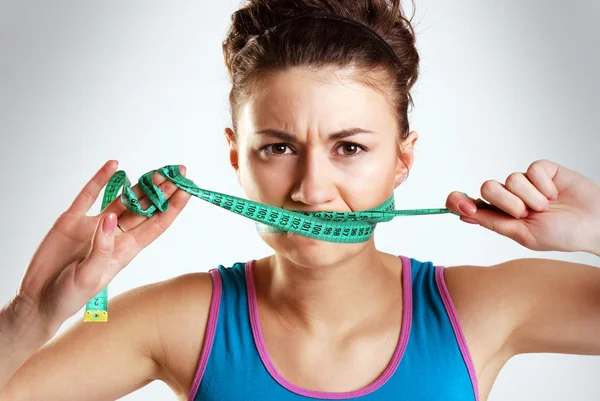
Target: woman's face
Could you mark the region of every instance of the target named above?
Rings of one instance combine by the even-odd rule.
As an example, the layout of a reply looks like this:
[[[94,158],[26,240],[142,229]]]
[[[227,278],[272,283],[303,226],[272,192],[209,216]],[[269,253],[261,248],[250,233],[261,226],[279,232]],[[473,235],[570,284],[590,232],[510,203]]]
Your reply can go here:
[[[405,151],[401,160],[398,156],[398,126],[390,103],[383,94],[350,78],[351,70],[330,69],[317,72],[297,68],[265,78],[240,109],[237,136],[228,128],[226,133],[230,146],[230,158],[241,185],[248,199],[287,209],[307,211],[334,211],[345,212],[366,210],[379,205],[389,198],[405,177],[412,163],[412,147],[418,136],[413,131],[404,143]],[[289,233],[281,234],[258,231],[261,238],[280,255],[301,266],[323,267],[337,263],[356,254],[372,241],[356,244],[343,244],[320,241]]]

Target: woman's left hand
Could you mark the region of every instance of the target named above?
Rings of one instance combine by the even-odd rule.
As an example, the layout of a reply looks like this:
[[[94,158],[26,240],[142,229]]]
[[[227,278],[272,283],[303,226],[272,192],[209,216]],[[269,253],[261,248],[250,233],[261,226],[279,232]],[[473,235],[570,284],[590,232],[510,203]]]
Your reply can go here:
[[[466,201],[473,204],[473,200],[460,192],[452,192],[447,198],[446,207],[452,211],[461,214],[460,220],[479,225],[505,236],[530,249],[537,251],[555,251],[574,252],[581,251],[600,254],[600,187],[588,178],[572,170],[548,160],[537,160],[530,165],[526,173],[515,172],[507,176],[506,185],[494,180],[485,181],[481,188],[482,196],[489,204],[480,199],[476,200],[477,210],[474,214],[470,215],[459,208],[459,203]]]

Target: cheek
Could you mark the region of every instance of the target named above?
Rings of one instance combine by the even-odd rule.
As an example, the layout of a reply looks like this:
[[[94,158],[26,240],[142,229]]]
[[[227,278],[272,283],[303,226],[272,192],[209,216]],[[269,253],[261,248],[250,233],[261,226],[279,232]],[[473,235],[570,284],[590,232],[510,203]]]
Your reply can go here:
[[[349,206],[353,210],[364,210],[372,208],[379,205],[389,198],[393,193],[397,159],[395,154],[382,154],[378,157],[372,157],[370,161],[354,171],[350,178],[346,177],[341,191]]]
[[[249,199],[263,203],[277,205],[284,201],[284,197],[290,192],[293,181],[293,167],[289,166],[290,163],[281,163],[276,168],[253,154],[245,154],[240,161],[240,170],[241,184]]]

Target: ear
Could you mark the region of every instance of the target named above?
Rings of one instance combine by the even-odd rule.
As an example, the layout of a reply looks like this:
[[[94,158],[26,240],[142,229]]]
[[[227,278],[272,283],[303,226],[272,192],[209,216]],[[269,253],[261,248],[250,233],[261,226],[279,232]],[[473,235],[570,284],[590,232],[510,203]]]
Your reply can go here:
[[[404,182],[408,176],[409,172],[412,167],[414,160],[414,148],[416,143],[418,139],[418,133],[415,131],[411,131],[408,136],[404,139],[400,145],[398,145],[402,147],[398,150],[399,154],[397,161],[394,185],[394,189]]]
[[[228,144],[229,150],[229,157],[231,166],[237,171],[239,169],[237,145],[237,140],[234,132],[231,128],[227,127],[224,131],[225,136]]]
[[[224,131],[225,136],[229,147],[229,155],[230,163],[236,172],[237,176],[239,181],[239,158],[237,146],[237,142],[236,137],[234,132],[231,128],[227,127]]]

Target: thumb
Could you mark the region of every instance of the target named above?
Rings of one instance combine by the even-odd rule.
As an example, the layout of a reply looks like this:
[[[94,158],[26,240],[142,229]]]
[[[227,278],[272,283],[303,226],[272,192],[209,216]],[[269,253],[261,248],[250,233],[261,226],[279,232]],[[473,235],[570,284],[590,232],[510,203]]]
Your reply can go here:
[[[468,217],[460,216],[460,220],[468,223],[477,224],[499,234],[515,240],[522,234],[523,221],[519,219],[516,219],[510,215],[492,210],[486,210],[478,209],[476,213]]]
[[[97,226],[92,239],[92,243],[89,251],[85,258],[78,267],[75,274],[75,284],[80,288],[84,288],[97,287],[113,254],[115,237],[114,233],[117,220],[115,213],[108,213],[100,219]]]

